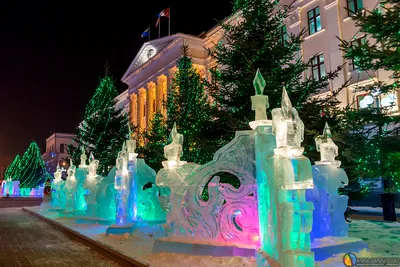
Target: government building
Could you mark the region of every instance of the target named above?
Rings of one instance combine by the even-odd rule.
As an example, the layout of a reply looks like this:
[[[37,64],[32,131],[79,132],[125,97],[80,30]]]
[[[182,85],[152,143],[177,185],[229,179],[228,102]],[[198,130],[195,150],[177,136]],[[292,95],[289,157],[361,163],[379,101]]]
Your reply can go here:
[[[340,87],[348,80],[348,85],[338,96],[342,106],[351,105],[356,108],[361,108],[373,105],[388,106],[392,103],[396,104],[392,110],[395,114],[398,110],[398,99],[397,94],[382,95],[371,97],[369,93],[362,92],[356,88],[378,81],[388,81],[390,73],[384,70],[374,71],[359,71],[356,65],[352,62],[348,62],[343,58],[344,54],[339,47],[340,42],[338,38],[352,42],[355,46],[363,38],[351,18],[351,14],[364,8],[368,10],[374,9],[379,4],[377,0],[300,0],[295,2],[293,10],[285,22],[288,33],[299,34],[303,28],[307,33],[301,51],[304,60],[312,59],[312,66],[307,75],[319,80],[327,72],[335,70],[339,66],[344,65],[339,75],[321,95],[327,94]],[[176,62],[182,55],[182,45],[186,44],[189,48],[189,53],[197,70],[206,78],[209,74],[208,70],[216,65],[209,56],[206,49],[212,49],[214,45],[223,40],[223,31],[219,25],[198,36],[193,36],[181,33],[176,34],[144,43],[122,78],[123,82],[128,85],[128,89],[118,96],[118,104],[123,106],[129,111],[133,124],[142,130],[146,130],[154,113],[159,112],[166,114],[166,110],[163,104],[167,96],[167,90],[177,69]],[[233,23],[239,19],[238,15],[233,15],[224,22]],[[285,0],[281,4],[289,4],[289,1]]]

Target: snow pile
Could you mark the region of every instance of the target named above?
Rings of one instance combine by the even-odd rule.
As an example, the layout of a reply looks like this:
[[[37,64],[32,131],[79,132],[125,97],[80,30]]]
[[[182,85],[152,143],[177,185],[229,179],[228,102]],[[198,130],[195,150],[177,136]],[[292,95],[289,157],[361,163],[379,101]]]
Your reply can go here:
[[[353,209],[353,210],[361,212],[376,213],[383,213],[382,207],[377,207],[359,206],[349,206],[349,208]],[[396,208],[396,214],[400,214],[400,208]]]

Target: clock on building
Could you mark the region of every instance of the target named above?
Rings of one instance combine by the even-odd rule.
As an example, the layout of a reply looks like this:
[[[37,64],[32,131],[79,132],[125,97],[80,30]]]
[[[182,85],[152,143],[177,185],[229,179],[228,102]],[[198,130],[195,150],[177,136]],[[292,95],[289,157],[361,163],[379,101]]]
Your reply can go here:
[[[154,49],[149,49],[147,54],[147,58],[149,59],[153,57],[155,54],[155,53]]]

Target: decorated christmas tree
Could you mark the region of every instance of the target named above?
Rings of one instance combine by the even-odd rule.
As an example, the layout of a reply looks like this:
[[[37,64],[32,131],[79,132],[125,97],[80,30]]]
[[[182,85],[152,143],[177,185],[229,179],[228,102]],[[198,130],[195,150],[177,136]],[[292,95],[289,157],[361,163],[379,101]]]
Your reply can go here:
[[[19,174],[20,188],[34,188],[43,185],[49,176],[46,170],[44,162],[41,156],[40,150],[36,142],[32,142],[29,146],[27,150],[24,154],[20,162],[20,170]]]
[[[74,140],[78,146],[72,144],[68,146],[68,153],[75,165],[79,165],[82,148],[85,150],[87,155],[93,153],[94,158],[99,160],[100,164],[98,170],[98,175],[106,176],[114,165],[118,154],[124,141],[128,138],[129,132],[128,127],[129,119],[127,114],[120,107],[116,107],[116,102],[115,98],[118,94],[116,89],[114,80],[106,74],[106,76],[100,80],[100,83],[93,96],[86,108],[84,120],[77,129],[77,134]]]
[[[7,168],[5,172],[5,176],[6,178],[10,178],[13,180],[17,180],[19,179],[20,169],[20,164],[21,160],[19,155],[17,155],[13,161]]]
[[[183,55],[177,62],[177,71],[170,87],[167,100],[167,121],[168,129],[171,130],[174,123],[176,123],[178,132],[184,134],[183,153],[182,160],[203,164],[211,160],[217,148],[215,144],[219,142],[220,137],[211,131],[213,124],[210,105],[205,91],[204,80],[194,66],[192,61],[188,53],[188,48],[185,44],[182,48]]]
[[[393,161],[397,159],[396,155],[400,150],[398,139],[399,124],[400,120],[399,116],[393,116],[396,112],[398,100],[397,93],[400,83],[400,37],[399,33],[400,29],[400,1],[391,0],[387,1],[379,1],[376,7],[372,10],[365,10],[352,13],[352,18],[359,30],[352,40],[341,40],[341,47],[352,68],[361,72],[374,73],[372,72],[385,70],[391,73],[391,80],[387,82],[380,81],[378,75],[375,79],[371,79],[371,83],[366,86],[357,86],[356,90],[362,97],[355,107],[348,112],[348,123],[349,133],[357,142],[352,143],[355,159],[358,164],[354,171],[361,178],[383,178],[385,193],[382,197],[383,216],[385,220],[396,220],[394,205],[394,193],[400,191],[399,183],[400,178],[397,174],[396,165]]]
[[[155,113],[152,119],[150,126],[147,130],[137,134],[137,139],[141,140],[137,143],[144,144],[138,147],[136,152],[139,154],[139,157],[145,158],[148,165],[157,171],[162,168],[162,161],[165,160],[164,153],[164,146],[167,145],[167,141],[169,133],[166,124],[164,116],[159,113]]]
[[[314,137],[323,129],[326,120],[335,131],[336,118],[335,111],[330,108],[335,107],[338,102],[336,95],[341,88],[326,95],[323,99],[310,97],[321,91],[328,92],[330,80],[334,79],[339,71],[329,72],[325,71],[323,55],[316,55],[312,58],[308,59],[301,58],[301,47],[305,34],[304,30],[297,35],[287,33],[284,21],[288,16],[292,7],[283,5],[279,1],[259,0],[237,0],[234,4],[234,15],[229,19],[221,24],[224,31],[223,40],[217,44],[216,48],[208,52],[219,65],[211,70],[212,78],[208,87],[220,111],[226,115],[218,115],[218,124],[232,133],[237,130],[249,129],[248,123],[254,119],[254,111],[252,111],[250,97],[255,94],[252,85],[257,69],[259,69],[266,82],[263,94],[269,97],[269,111],[280,106],[282,87],[285,86],[293,105],[299,112],[305,123],[305,139],[303,143],[307,153],[315,152],[311,155],[307,155],[313,160],[319,156],[315,151]],[[321,62],[322,67],[316,69],[312,67],[316,61]]]

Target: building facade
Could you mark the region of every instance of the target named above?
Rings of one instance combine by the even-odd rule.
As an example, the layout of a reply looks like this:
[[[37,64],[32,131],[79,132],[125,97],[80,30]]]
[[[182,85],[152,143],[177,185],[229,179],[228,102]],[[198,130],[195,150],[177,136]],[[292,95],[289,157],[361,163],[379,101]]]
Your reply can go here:
[[[46,151],[42,154],[42,158],[45,163],[47,172],[49,172],[52,176],[56,170],[58,163],[61,168],[67,169],[70,163],[65,160],[68,156],[67,149],[67,145],[73,143],[74,134],[60,133],[55,133],[46,139]]]
[[[339,66],[343,66],[338,78],[331,82],[330,86],[325,91],[321,91],[321,96],[339,88],[349,80],[348,86],[340,92],[338,97],[341,102],[341,106],[351,105],[356,108],[361,108],[371,105],[390,105],[393,101],[396,105],[391,112],[398,113],[398,99],[397,94],[383,95],[374,98],[374,103],[367,102],[372,98],[365,98],[369,95],[357,88],[378,81],[388,81],[390,73],[384,70],[374,71],[361,71],[351,62],[346,62],[339,47],[340,42],[338,37],[344,40],[351,41],[356,45],[363,38],[351,18],[351,14],[364,8],[370,10],[376,7],[378,0],[300,0],[295,2],[292,12],[285,21],[288,33],[299,34],[303,29],[307,32],[300,56],[305,60],[312,59],[312,67],[306,75],[318,79],[324,76],[327,72],[336,70]],[[176,61],[182,54],[181,48],[184,43],[189,46],[189,54],[192,58],[195,66],[204,76],[208,76],[208,70],[218,64],[212,61],[208,54],[206,49],[212,49],[219,42],[223,42],[223,29],[218,26],[199,36],[192,36],[180,33],[145,43],[140,50],[121,80],[130,87],[118,97],[118,103],[129,110],[133,124],[143,130],[148,127],[152,115],[156,112],[166,113],[163,103],[166,99],[168,88],[176,70]],[[225,21],[232,24],[241,17],[240,15],[233,15]],[[290,4],[292,0],[282,0],[281,4]]]

